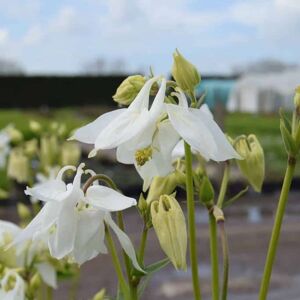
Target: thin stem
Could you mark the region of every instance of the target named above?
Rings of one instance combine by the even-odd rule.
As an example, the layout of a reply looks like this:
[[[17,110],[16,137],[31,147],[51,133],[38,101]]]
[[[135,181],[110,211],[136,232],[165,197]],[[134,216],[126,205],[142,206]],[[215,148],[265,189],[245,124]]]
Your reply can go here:
[[[288,196],[292,181],[295,169],[296,162],[295,158],[289,158],[280,196],[276,214],[269,246],[263,275],[260,290],[259,296],[259,300],[263,300],[267,299],[270,281],[277,248],[281,230],[282,223],[283,219],[288,198]]]
[[[83,192],[86,193],[87,189],[91,186],[94,181],[99,180],[103,182],[111,188],[117,191],[119,191],[119,190],[113,180],[109,177],[103,174],[96,174],[98,175],[91,176],[86,182],[83,188]]]
[[[47,298],[45,299],[49,300],[52,300],[53,298],[53,289],[49,286],[46,287],[46,292]]]
[[[148,228],[145,224],[142,234],[141,241],[140,245],[139,250],[138,260],[141,265],[145,264],[144,263],[144,257],[147,240],[148,232]]]
[[[105,226],[105,233],[108,246],[110,254],[111,254],[114,267],[119,281],[120,287],[122,291],[125,295],[124,295],[126,299],[126,294],[129,300],[130,299],[128,296],[129,291],[128,288],[127,284],[123,275],[121,264],[118,257],[115,245],[109,230],[108,226]]]
[[[191,266],[192,276],[194,295],[195,300],[201,300],[201,293],[199,280],[198,269],[197,245],[196,234],[195,211],[193,183],[192,156],[191,149],[190,145],[185,142],[184,145],[185,150],[186,170],[186,191],[187,197],[188,219],[189,245]]]
[[[131,264],[130,260],[128,256],[124,250],[122,250],[123,257],[125,265],[126,272],[128,279],[128,280],[131,286]],[[123,215],[121,211],[119,211],[118,213],[117,211],[117,216],[118,224],[119,228],[123,231],[125,231],[125,228],[123,219]]]
[[[218,223],[220,231],[221,240],[223,256],[223,277],[222,290],[222,294],[221,298],[222,300],[226,300],[227,298],[228,288],[229,268],[229,253],[227,236],[226,234],[224,221],[219,221]]]
[[[210,248],[211,266],[212,286],[212,299],[215,300],[219,300],[219,277],[218,256],[218,250],[217,233],[217,229],[216,222],[215,218],[212,213],[209,212],[209,218],[210,238]]]
[[[223,176],[221,185],[219,195],[218,194],[217,206],[220,208],[222,208],[225,197],[227,190],[229,179],[229,171],[230,173],[229,162],[227,161],[226,160],[225,164]]]

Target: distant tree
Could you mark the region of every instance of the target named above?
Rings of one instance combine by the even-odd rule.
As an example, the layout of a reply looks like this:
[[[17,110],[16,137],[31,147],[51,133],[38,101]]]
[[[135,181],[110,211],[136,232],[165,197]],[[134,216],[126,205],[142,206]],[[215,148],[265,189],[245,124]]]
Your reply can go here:
[[[125,74],[126,72],[126,65],[125,61],[121,59],[117,59],[112,61],[108,61],[102,58],[97,58],[85,64],[84,63],[81,73],[88,75],[106,75],[121,74]]]
[[[296,64],[289,64],[279,60],[273,59],[263,59],[246,65],[242,65],[233,67],[233,72],[236,73],[240,74],[251,73],[261,73],[276,72],[280,72],[291,69],[296,69],[294,68],[300,67]]]
[[[10,60],[2,58],[0,58],[0,75],[24,75],[25,73],[25,71],[21,65],[17,62]]]

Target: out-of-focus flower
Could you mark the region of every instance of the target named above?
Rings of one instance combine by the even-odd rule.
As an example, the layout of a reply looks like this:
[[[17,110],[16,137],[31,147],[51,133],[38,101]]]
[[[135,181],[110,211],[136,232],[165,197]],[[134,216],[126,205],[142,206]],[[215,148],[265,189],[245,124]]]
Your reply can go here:
[[[192,64],[181,55],[177,49],[173,55],[174,63],[173,61],[172,75],[181,89],[185,91],[190,91],[190,92],[194,91],[195,87],[200,83],[201,79],[200,75],[195,66]]]
[[[17,129],[16,129],[14,125],[8,125],[5,130],[9,136],[12,143],[16,143],[16,144],[22,141],[23,140],[23,136],[22,132]]]
[[[110,212],[123,210],[131,206],[136,205],[136,200],[125,196],[107,187],[98,185],[93,185],[88,188],[85,194],[81,188],[81,177],[83,173],[84,163],[78,167],[73,183],[67,184],[62,180],[63,173],[69,169],[76,170],[75,166],[67,166],[62,168],[55,179],[31,188],[27,188],[25,193],[38,199],[46,203],[41,210],[32,221],[14,240],[14,245],[30,238],[34,240],[38,237],[44,236],[48,242],[50,253],[53,257],[60,259],[66,256],[72,257],[77,263],[81,264],[86,261],[93,258],[99,254],[108,252],[104,243],[105,233],[105,225],[109,226],[116,234],[124,250],[131,259],[135,268],[142,271],[138,264],[133,246],[129,238],[115,223],[111,217]]]
[[[46,135],[41,137],[40,142],[40,162],[43,169],[45,170],[50,167],[55,165],[57,160],[58,160],[59,150],[58,140],[56,136],[54,135]]]
[[[5,129],[0,131],[0,169],[2,169],[5,167],[6,161],[10,148],[9,143],[10,145],[10,137],[8,133],[7,133]]]
[[[29,160],[27,156],[25,154],[22,148],[17,147],[13,149],[10,152],[8,160],[8,166],[7,171],[8,177],[14,179],[19,183],[25,183],[29,181],[31,176],[30,175],[30,169]]]
[[[235,148],[240,155],[244,159],[237,162],[240,169],[242,173],[246,178],[254,189],[255,191],[260,192],[263,184],[265,172],[264,153],[263,149],[260,144],[257,138],[254,134],[250,134],[248,137],[244,137],[238,138],[235,143]]]
[[[31,157],[37,154],[38,150],[38,140],[36,139],[32,139],[24,143],[24,152],[27,156]]]
[[[0,220],[0,263],[7,268],[18,268],[35,267],[38,271],[41,276],[42,280],[48,285],[56,289],[57,284],[56,275],[56,271],[54,267],[47,260],[47,256],[44,255],[47,249],[45,241],[42,239],[36,239],[35,241],[31,242],[26,241],[22,242],[17,245],[11,246],[13,241],[22,231],[22,229],[16,225],[10,222]]]
[[[233,148],[222,131],[214,120],[211,113],[206,105],[202,105],[200,109],[193,108],[189,108],[185,94],[181,90],[176,94],[179,100],[179,105],[170,104],[166,104],[168,115],[171,123],[180,136],[196,151],[200,154],[207,160],[211,159],[215,161],[225,161],[233,158],[240,159],[239,155]]]
[[[61,149],[61,164],[62,166],[67,165],[77,165],[80,159],[81,154],[81,150],[77,142],[66,142],[62,144]]]
[[[41,133],[42,127],[40,123],[36,121],[32,120],[29,123],[29,127],[33,133],[34,132],[36,134],[37,134]]]
[[[185,219],[184,215],[180,206],[176,199],[174,197],[166,195],[162,195],[159,200],[153,201],[151,205],[151,211],[152,223],[161,246],[163,250],[174,265],[176,269],[181,269],[186,270],[187,267],[186,262],[187,240],[187,233]]]

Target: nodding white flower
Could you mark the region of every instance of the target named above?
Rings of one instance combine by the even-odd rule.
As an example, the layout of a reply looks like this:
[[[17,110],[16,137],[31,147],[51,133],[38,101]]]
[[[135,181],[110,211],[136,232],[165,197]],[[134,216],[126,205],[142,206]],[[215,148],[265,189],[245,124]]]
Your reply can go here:
[[[174,147],[179,137],[168,122],[158,122],[164,111],[164,100],[166,88],[166,80],[162,77],[161,85],[157,94],[154,99],[150,109],[149,104],[150,91],[153,84],[158,81],[161,77],[154,77],[146,82],[143,87],[129,107],[124,109],[120,109],[104,114],[91,123],[77,130],[72,138],[85,143],[95,144],[93,154],[98,150],[103,149],[110,149],[117,148],[117,160],[123,163],[135,165],[141,177],[145,180],[144,189],[148,187],[153,176],[163,176],[167,174],[167,169],[170,169],[169,159],[166,159],[169,148]]]
[[[0,169],[4,168],[6,163],[6,159],[9,153],[10,148],[9,145],[10,141],[10,137],[8,133],[4,130],[1,130],[0,133]]]
[[[72,257],[74,261],[80,264],[88,260],[93,258],[100,253],[106,253],[107,251],[104,241],[105,235],[105,225],[111,227],[118,237],[121,244],[124,250],[132,260],[134,267],[142,271],[138,264],[133,246],[127,235],[122,231],[118,227],[110,216],[110,212],[123,210],[137,204],[136,200],[125,196],[110,188],[95,184],[89,187],[84,194],[81,185],[81,177],[84,172],[84,163],[77,168],[76,174],[72,183],[67,184],[63,181],[62,176],[66,170],[70,170],[76,171],[75,166],[67,166],[61,169],[56,178],[31,188],[27,188],[25,193],[38,199],[46,203],[38,214],[24,230],[14,239],[14,245],[26,239],[34,239],[40,236],[46,236],[50,253],[55,258],[60,259],[66,256]]]
[[[222,131],[215,121],[207,105],[202,105],[200,109],[192,108],[188,107],[188,103],[185,95],[181,90],[177,93],[173,93],[178,97],[179,105],[170,104],[166,104],[166,108],[170,121],[174,128],[178,133],[194,150],[198,152],[207,160],[211,159],[215,161],[223,161],[234,158],[241,159],[241,158],[231,145]]]
[[[4,277],[1,279],[0,284],[0,298],[3,300],[25,300],[25,283],[23,279],[17,272],[13,270],[7,269],[5,272]]]
[[[56,288],[57,286],[56,269],[47,261],[41,261],[40,258],[41,258],[40,254],[43,254],[47,250],[46,245],[44,241],[40,239],[36,239],[35,241],[31,242],[26,241],[8,249],[4,249],[12,242],[15,237],[21,233],[22,229],[15,224],[8,221],[4,221],[0,220],[0,261],[5,267],[10,268],[24,268],[32,265],[33,264],[40,274],[44,282],[51,287]],[[39,256],[39,263],[34,259]],[[18,299],[16,298],[10,298],[13,299]]]

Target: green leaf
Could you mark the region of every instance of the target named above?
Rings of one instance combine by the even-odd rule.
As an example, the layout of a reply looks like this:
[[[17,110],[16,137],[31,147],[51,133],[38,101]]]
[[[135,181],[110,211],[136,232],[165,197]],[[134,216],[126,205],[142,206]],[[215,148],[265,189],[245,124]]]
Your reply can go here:
[[[291,122],[290,121],[286,115],[283,109],[281,108],[280,107],[279,113],[282,121],[283,121],[286,128],[290,133],[292,130]]]
[[[282,137],[287,153],[290,154],[295,155],[296,151],[296,145],[294,140],[291,134],[286,127],[284,122],[281,118],[280,123],[280,129]]]
[[[138,288],[138,296],[141,297],[149,282],[152,277],[155,273],[159,271],[170,263],[170,261],[168,258],[164,258],[166,259],[161,260],[146,267],[145,270],[147,273],[146,277],[145,275],[143,279]]]

